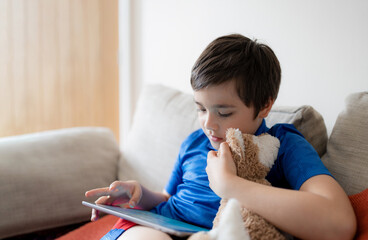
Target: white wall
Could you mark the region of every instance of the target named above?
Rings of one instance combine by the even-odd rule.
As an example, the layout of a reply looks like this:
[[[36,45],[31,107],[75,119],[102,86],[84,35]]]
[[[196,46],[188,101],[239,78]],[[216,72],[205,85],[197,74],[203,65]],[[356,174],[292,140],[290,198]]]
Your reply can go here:
[[[131,37],[131,61],[132,101],[135,102],[140,88],[144,83],[160,83],[189,92],[191,92],[189,81],[191,68],[198,56],[208,43],[219,36],[231,33],[239,33],[258,40],[269,45],[275,52],[281,63],[282,71],[282,82],[277,105],[312,105],[324,116],[329,132],[331,131],[338,113],[343,110],[345,97],[352,92],[368,90],[368,0],[310,0],[306,1],[288,0],[131,0]]]

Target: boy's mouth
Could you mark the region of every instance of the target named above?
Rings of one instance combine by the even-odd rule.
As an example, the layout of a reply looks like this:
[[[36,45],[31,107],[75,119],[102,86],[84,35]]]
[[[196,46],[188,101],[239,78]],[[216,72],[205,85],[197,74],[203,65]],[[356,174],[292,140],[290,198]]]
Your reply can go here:
[[[209,135],[210,140],[214,142],[222,142],[223,140],[223,138],[218,137],[211,135]]]

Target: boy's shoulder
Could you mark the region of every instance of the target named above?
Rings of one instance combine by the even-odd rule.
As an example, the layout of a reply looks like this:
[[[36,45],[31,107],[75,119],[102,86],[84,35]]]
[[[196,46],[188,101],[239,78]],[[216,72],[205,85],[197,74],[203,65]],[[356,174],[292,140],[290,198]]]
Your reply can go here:
[[[311,151],[315,152],[315,150],[311,144],[307,141],[301,132],[297,130],[293,124],[276,124],[268,130],[268,133],[273,136],[278,138],[280,141],[280,147],[279,152],[293,152],[295,156],[299,156],[306,155],[306,153]]]
[[[276,124],[269,129],[268,129],[267,133],[268,133],[273,136],[279,138],[280,140],[286,136],[290,137],[294,137],[298,138],[300,137],[304,138],[304,136],[297,130],[293,124],[279,123],[281,124]]]

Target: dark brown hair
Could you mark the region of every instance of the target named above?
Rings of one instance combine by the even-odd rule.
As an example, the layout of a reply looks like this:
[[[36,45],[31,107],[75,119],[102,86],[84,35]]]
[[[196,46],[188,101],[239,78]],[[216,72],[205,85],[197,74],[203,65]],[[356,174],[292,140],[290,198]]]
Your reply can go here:
[[[266,45],[257,42],[239,34],[233,34],[231,35],[223,36],[216,39],[210,43],[200,56],[192,68],[191,79],[191,84],[194,92],[210,86],[219,85],[225,82],[233,80],[235,81],[236,88],[238,95],[247,107],[253,106],[255,109],[255,118],[266,105],[270,99],[275,100],[278,94],[281,78],[281,68],[278,60],[271,48]]]

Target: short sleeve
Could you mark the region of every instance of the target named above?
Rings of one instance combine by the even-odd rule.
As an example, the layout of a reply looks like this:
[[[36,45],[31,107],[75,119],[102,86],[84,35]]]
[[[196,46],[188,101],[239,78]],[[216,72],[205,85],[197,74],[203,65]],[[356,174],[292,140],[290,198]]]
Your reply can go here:
[[[276,137],[280,140],[280,147],[277,159],[269,175],[271,184],[275,186],[299,190],[302,184],[310,178],[319,175],[328,175],[332,176],[322,162],[318,154],[312,146],[308,142],[299,131],[294,128],[293,125],[287,124],[283,124],[281,125],[277,125],[270,129],[270,134]]]

